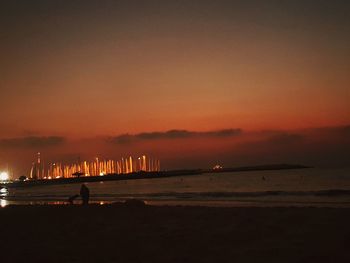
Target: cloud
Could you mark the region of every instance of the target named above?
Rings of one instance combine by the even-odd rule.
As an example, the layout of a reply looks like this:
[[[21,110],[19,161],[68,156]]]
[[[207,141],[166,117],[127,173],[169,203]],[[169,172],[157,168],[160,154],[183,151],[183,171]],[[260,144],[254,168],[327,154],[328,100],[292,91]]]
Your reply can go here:
[[[247,137],[245,140],[239,141],[233,147],[227,151],[228,155],[233,155],[237,159],[243,158],[261,160],[263,163],[267,158],[271,158],[282,157],[288,155],[295,155],[295,153],[300,153],[305,151],[309,145],[310,141],[308,137],[303,134],[294,132],[290,133],[282,131],[267,131],[269,132],[257,133],[252,133],[251,137]],[[283,158],[279,161],[283,162]]]
[[[63,144],[65,142],[65,138],[64,137],[56,136],[38,137],[40,136],[29,136],[27,137],[23,137],[4,139],[0,139],[0,147],[9,148],[14,148],[12,147],[21,148],[29,148],[42,147],[55,146]]]
[[[345,126],[329,127],[324,127],[320,128],[312,129],[309,131],[318,134],[325,135],[333,137],[341,137],[341,138],[350,136],[350,125],[343,125]]]
[[[134,141],[147,140],[172,139],[196,138],[214,137],[213,138],[229,137],[239,135],[242,133],[241,129],[227,129],[212,131],[208,131],[200,132],[196,131],[180,130],[174,129],[169,131],[161,132],[145,132],[132,135],[128,134],[124,134],[114,137],[110,138],[112,142],[120,144],[130,143]]]
[[[341,134],[347,136],[349,136],[350,134],[350,125],[346,125],[348,126],[344,126],[338,127],[337,131]]]
[[[268,138],[266,141],[268,143],[276,145],[285,145],[287,146],[293,144],[302,142],[304,140],[304,136],[300,134],[290,133],[279,133],[281,134],[274,135]]]

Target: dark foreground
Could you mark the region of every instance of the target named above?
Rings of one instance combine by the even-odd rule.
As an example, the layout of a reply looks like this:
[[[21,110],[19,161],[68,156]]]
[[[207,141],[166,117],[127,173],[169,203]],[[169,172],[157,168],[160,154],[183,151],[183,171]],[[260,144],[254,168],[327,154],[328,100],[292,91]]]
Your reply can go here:
[[[312,208],[215,208],[193,207],[144,207],[120,205],[96,206],[87,207],[73,206],[19,206],[0,209],[0,240],[1,262],[270,262],[350,262],[350,209]]]

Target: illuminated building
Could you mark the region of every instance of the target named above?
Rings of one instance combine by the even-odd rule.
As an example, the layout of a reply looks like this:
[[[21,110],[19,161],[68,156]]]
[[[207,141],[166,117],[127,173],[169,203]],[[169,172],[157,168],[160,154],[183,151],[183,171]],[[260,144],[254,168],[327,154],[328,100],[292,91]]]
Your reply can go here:
[[[44,176],[45,172],[44,166],[41,161],[41,155],[39,151],[37,154],[37,161],[32,164],[32,168],[31,169],[29,178],[32,179],[42,179],[46,176]]]

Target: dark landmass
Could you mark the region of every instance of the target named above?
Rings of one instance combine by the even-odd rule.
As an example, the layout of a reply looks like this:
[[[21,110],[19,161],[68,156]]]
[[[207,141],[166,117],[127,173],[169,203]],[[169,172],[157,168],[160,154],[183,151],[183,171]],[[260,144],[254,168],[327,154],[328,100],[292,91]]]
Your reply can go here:
[[[124,174],[108,174],[101,176],[87,176],[67,178],[45,179],[35,180],[21,181],[17,181],[10,183],[1,185],[9,188],[14,187],[20,187],[39,186],[46,185],[69,184],[75,183],[94,182],[107,181],[124,180],[147,179],[156,178],[160,178],[176,176],[190,175],[201,174],[201,170],[180,170],[176,171],[172,171],[152,172],[140,172]]]
[[[266,165],[252,166],[248,166],[231,168],[213,169],[203,170],[201,171],[206,173],[219,172],[235,172],[252,171],[256,171],[275,170],[296,169],[300,169],[313,168],[309,166],[300,165],[284,164],[273,164],[271,165]]]
[[[237,208],[181,207],[166,207],[145,206],[138,203],[128,204],[78,206],[10,206],[0,209],[1,237],[0,242],[2,262],[58,262],[102,262],[163,262],[183,262],[244,262],[292,263],[299,262],[350,262],[348,247],[350,240],[350,209],[319,208]]]
[[[2,186],[10,188],[15,187],[23,187],[47,185],[65,184],[103,181],[126,180],[142,179],[159,178],[178,176],[188,176],[201,174],[206,173],[214,173],[237,172],[242,172],[272,170],[294,169],[298,169],[311,168],[307,166],[298,165],[282,164],[275,164],[273,165],[269,165],[251,166],[231,168],[215,169],[205,169],[183,170],[176,170],[156,172],[140,172],[125,174],[107,174],[103,176],[84,176],[69,178],[63,178],[51,179],[39,180],[17,181],[11,183],[5,184],[0,184]]]

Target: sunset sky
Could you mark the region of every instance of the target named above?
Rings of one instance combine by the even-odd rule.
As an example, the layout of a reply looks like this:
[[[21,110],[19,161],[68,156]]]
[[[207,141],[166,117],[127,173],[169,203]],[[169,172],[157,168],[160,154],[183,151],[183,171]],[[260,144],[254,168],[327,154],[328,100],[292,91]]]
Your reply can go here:
[[[108,158],[118,158],[123,155],[149,153],[163,160],[164,168],[185,167],[209,167],[216,162],[232,165],[284,162],[293,162],[313,164],[345,165],[350,155],[350,73],[350,1],[259,1],[207,1],[203,0],[163,1],[57,1],[11,1],[7,0],[0,3],[0,96],[1,100],[0,121],[0,168],[9,164],[16,173],[24,173],[29,169],[36,152],[41,151],[48,161],[76,159],[77,154],[87,159],[98,155]],[[126,142],[119,139],[128,134]]]

